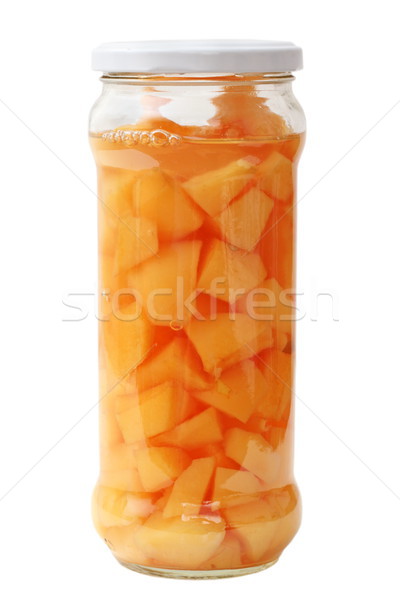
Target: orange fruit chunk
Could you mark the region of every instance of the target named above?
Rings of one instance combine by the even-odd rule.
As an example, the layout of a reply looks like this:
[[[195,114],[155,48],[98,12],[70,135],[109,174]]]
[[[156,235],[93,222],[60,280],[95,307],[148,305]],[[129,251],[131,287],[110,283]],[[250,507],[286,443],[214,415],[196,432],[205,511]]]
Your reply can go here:
[[[214,239],[208,247],[202,260],[203,264],[197,284],[197,289],[203,289],[206,293],[229,302],[235,302],[237,293],[243,294],[253,288],[265,278],[267,272],[263,263],[259,255],[254,253],[244,253],[240,250],[236,248],[231,248],[221,240]]]
[[[293,218],[293,214],[291,210],[285,208],[277,214],[272,224],[267,226],[259,244],[259,249],[260,253],[263,257],[268,273],[269,278],[274,277],[285,291],[290,290],[294,287],[294,254],[293,237],[294,233]]]
[[[228,531],[227,532],[223,541],[217,550],[215,554],[202,564],[199,568],[201,570],[212,570],[210,571],[235,569],[241,566],[241,559],[242,551],[239,539],[235,535]]]
[[[183,190],[179,183],[168,177],[158,168],[138,172],[133,188],[133,210],[136,215],[150,219],[156,223],[160,240],[165,241],[177,240],[186,236],[200,227],[204,219],[204,214]]]
[[[115,471],[121,469],[123,470],[136,469],[137,465],[136,456],[136,448],[134,445],[130,445],[123,443],[118,443],[111,446],[102,446],[100,450],[101,468],[104,470],[108,470]]]
[[[256,186],[253,186],[238,199],[229,204],[220,214],[214,217],[213,221],[220,235],[231,245],[250,251],[255,247],[270,217],[274,204],[273,200]]]
[[[130,492],[144,492],[145,490],[140,479],[138,471],[136,468],[132,468],[126,469],[121,466],[119,469],[107,470],[101,470],[100,475],[99,482],[101,485],[119,490]]]
[[[135,370],[132,376],[132,381],[140,391],[157,385],[167,380],[172,380],[182,383],[186,390],[206,389],[212,385],[209,375],[205,373],[199,358],[192,348],[187,338],[181,337],[177,337],[160,349],[158,353],[151,356]]]
[[[136,177],[135,172],[131,170],[111,167],[103,167],[99,169],[98,182],[98,196],[100,204],[106,207],[106,213],[107,218],[112,215],[121,217],[132,212],[132,190]]]
[[[276,423],[280,423],[286,424],[290,414],[293,382],[293,368],[291,355],[274,349],[270,351],[262,352],[256,362],[264,376],[267,386],[267,391],[260,400],[257,405],[256,412],[260,414],[267,419]]]
[[[205,496],[215,469],[215,459],[211,457],[194,459],[190,465],[177,479],[174,484],[163,512],[164,517],[172,517],[181,515],[190,516],[199,514]]]
[[[278,556],[285,548],[295,536],[299,528],[301,520],[301,508],[299,503],[298,505],[285,515],[278,520],[276,529],[268,552],[270,556]]]
[[[185,415],[185,408],[189,399],[188,394],[174,382],[165,382],[155,387],[147,390],[138,395],[119,396],[116,403],[117,419],[126,444],[133,444],[142,441],[147,438],[155,436],[174,427]]]
[[[178,448],[160,447],[151,447],[141,449],[137,451],[137,457],[138,471],[141,482],[145,491],[152,492],[160,490],[171,485],[173,482],[188,465],[190,463],[190,459],[184,451]]]
[[[158,241],[156,224],[147,218],[135,217],[131,215],[126,215],[118,223],[114,261],[114,274],[117,275],[126,271],[134,267],[146,259],[156,255],[158,250]]]
[[[260,434],[251,432],[238,428],[232,428],[227,431],[225,435],[225,451],[227,456],[235,461],[242,467],[255,475],[265,482],[273,484],[279,473],[280,463],[281,457],[272,448]]]
[[[216,503],[218,507],[224,507],[247,503],[254,499],[263,490],[259,479],[248,471],[221,467],[216,469],[212,500]]]
[[[146,556],[137,546],[134,541],[133,536],[139,525],[144,522],[145,519],[140,519],[133,524],[128,526],[110,527],[101,531],[101,535],[112,552],[120,561],[132,564],[144,565],[148,564],[148,560]]]
[[[254,165],[245,159],[240,159],[230,163],[222,168],[195,176],[183,184],[183,188],[200,207],[211,216],[215,216],[223,210],[246,186],[252,180],[252,171],[254,171]]]
[[[243,504],[226,508],[224,512],[228,525],[235,533],[243,544],[247,556],[250,562],[259,562],[271,546],[279,525],[279,519],[274,519],[268,502],[264,500],[256,500],[247,504]]]
[[[248,421],[257,404],[267,392],[267,384],[262,374],[252,361],[246,360],[222,372],[212,389],[199,392],[194,392],[194,396],[199,400],[214,407],[244,423]]]
[[[128,314],[124,315],[111,314],[108,320],[99,323],[100,332],[104,337],[104,349],[106,357],[115,378],[120,379],[126,375],[145,359],[153,344],[154,333],[153,328],[145,316],[141,313],[136,319]]]
[[[184,520],[180,517],[164,518],[162,513],[155,512],[134,532],[133,539],[137,547],[159,567],[170,567],[180,569],[198,569],[200,564],[209,559],[217,550],[225,536],[225,523],[222,518],[215,518],[209,519],[205,516],[201,515]]]
[[[105,205],[100,202],[98,204],[98,247],[99,253],[102,258],[100,264],[105,256],[114,256],[116,237],[118,224],[120,221],[117,215],[116,215]],[[104,265],[99,264],[100,270]]]
[[[195,289],[197,278],[197,269],[201,246],[201,242],[196,240],[177,242],[160,248],[157,255],[140,264],[137,268],[130,271],[128,279],[130,288],[139,292],[143,307],[149,318],[155,325],[168,326],[173,322],[178,326],[191,318],[191,314],[185,303]]]
[[[250,562],[262,560],[266,562],[276,559],[294,536],[299,528],[301,512],[299,497],[296,487],[291,484],[285,487],[273,489],[264,495],[262,499],[238,506],[228,507],[223,512],[229,526],[241,541]]]
[[[107,453],[109,448],[116,444],[122,443],[123,441],[122,435],[115,415],[114,410],[106,409],[102,408],[100,404],[99,424],[100,440],[101,447],[104,447]],[[103,403],[103,400],[99,401]]]
[[[264,321],[257,321],[244,314],[235,314],[232,319],[229,314],[218,313],[215,320],[199,321],[193,319],[186,328],[187,334],[201,358],[205,371],[214,374],[217,378],[223,369],[252,356],[260,351],[273,345],[272,329],[269,324]]]
[[[286,293],[275,278],[269,278],[264,281],[257,287],[245,296],[240,297],[237,301],[236,306],[237,310],[244,312],[252,317],[268,321],[279,332],[291,334],[295,316],[295,310],[293,301],[287,292]]]
[[[195,448],[221,441],[223,437],[216,409],[211,407],[196,415],[180,424],[172,430],[162,434],[151,440],[156,444],[170,445],[190,450]]]
[[[128,493],[100,485],[97,485],[93,495],[93,510],[95,514],[95,521],[104,527],[108,527],[130,525],[141,518],[146,518],[153,512],[154,508],[150,494],[136,494]]]
[[[274,337],[275,341],[274,345],[277,349],[281,351],[285,351],[289,346],[290,336],[286,333],[274,329]]]
[[[291,161],[285,156],[279,152],[273,151],[266,160],[261,163],[258,167],[257,175],[260,179],[260,188],[267,194],[278,201],[287,202],[293,198],[293,166]]]

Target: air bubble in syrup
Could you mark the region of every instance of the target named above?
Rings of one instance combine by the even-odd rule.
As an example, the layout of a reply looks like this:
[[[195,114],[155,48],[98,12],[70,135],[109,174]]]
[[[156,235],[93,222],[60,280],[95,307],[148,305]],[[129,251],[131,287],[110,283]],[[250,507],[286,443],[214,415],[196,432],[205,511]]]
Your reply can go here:
[[[170,328],[174,331],[179,331],[183,329],[183,325],[181,322],[174,320],[172,320],[169,324]]]
[[[176,146],[178,145],[182,142],[182,138],[179,136],[175,134],[171,134],[169,138],[169,144],[172,146]]]
[[[169,133],[163,130],[154,130],[151,134],[151,142],[153,146],[163,146],[168,144],[169,140]]]
[[[135,144],[135,141],[133,140],[132,133],[128,131],[126,131],[122,133],[121,138],[122,141],[125,145],[130,146]]]
[[[128,147],[139,144],[146,145],[151,145],[154,147],[176,146],[182,143],[182,138],[176,134],[172,134],[167,131],[161,129],[157,129],[152,131],[142,130],[118,130],[105,132],[101,135],[103,140],[113,143],[117,143],[121,142]]]
[[[143,131],[140,135],[140,143],[144,145],[149,144],[151,140],[150,136],[148,131]]]

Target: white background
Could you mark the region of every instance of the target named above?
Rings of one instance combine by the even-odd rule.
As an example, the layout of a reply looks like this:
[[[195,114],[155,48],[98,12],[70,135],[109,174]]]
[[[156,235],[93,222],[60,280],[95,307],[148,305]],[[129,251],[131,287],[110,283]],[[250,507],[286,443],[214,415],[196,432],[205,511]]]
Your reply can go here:
[[[1,473],[0,500],[0,596],[6,599],[153,598],[162,593],[176,599],[264,597],[281,599],[398,598],[400,589],[398,574],[400,528],[399,341],[400,169],[400,60],[397,1],[246,0],[158,1],[26,1],[4,3],[0,20],[0,133],[1,212],[0,223],[1,292],[0,297],[2,362],[0,432]],[[299,285],[308,312],[298,328],[296,472],[304,503],[303,527],[274,569],[250,577],[214,582],[167,581],[128,572],[118,565],[94,531],[90,518],[90,495],[97,476],[97,423],[96,400],[96,324],[92,297],[83,302],[90,314],[83,321],[65,322],[72,312],[61,303],[69,292],[95,292],[96,251],[95,171],[87,140],[87,115],[100,90],[99,76],[90,71],[90,49],[104,41],[187,37],[289,39],[304,47],[305,70],[298,74],[294,89],[308,117],[308,137],[300,168],[299,236]],[[315,295],[322,292],[334,295],[334,313],[329,298],[322,297],[316,311]]]

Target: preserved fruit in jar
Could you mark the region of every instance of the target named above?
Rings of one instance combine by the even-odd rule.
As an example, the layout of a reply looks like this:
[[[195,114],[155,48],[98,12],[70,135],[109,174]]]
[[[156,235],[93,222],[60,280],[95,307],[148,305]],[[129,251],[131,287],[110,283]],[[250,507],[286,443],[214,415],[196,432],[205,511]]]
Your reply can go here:
[[[99,200],[100,394],[100,477],[92,500],[96,529],[120,562],[139,571],[176,576],[223,576],[248,572],[273,564],[298,530],[300,519],[300,499],[293,475],[293,432],[294,282],[295,172],[303,141],[302,132],[293,132],[283,117],[270,109],[250,80],[237,87],[234,76],[228,77],[212,100],[214,115],[204,124],[185,125],[164,117],[156,93],[148,111],[152,87],[144,95],[144,113],[134,123],[122,122],[116,127],[90,134],[98,171]]]

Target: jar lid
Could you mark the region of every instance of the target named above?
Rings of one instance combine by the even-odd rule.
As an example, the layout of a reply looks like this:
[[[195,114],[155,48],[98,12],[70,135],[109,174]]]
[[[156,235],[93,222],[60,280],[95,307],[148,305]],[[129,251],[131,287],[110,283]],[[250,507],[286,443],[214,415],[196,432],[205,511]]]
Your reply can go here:
[[[156,73],[171,74],[194,73],[210,74],[253,73],[267,73],[288,72],[302,68],[302,49],[290,42],[254,40],[159,40],[153,41],[119,42],[102,44],[93,51],[92,58],[92,66],[94,70],[110,73]]]

